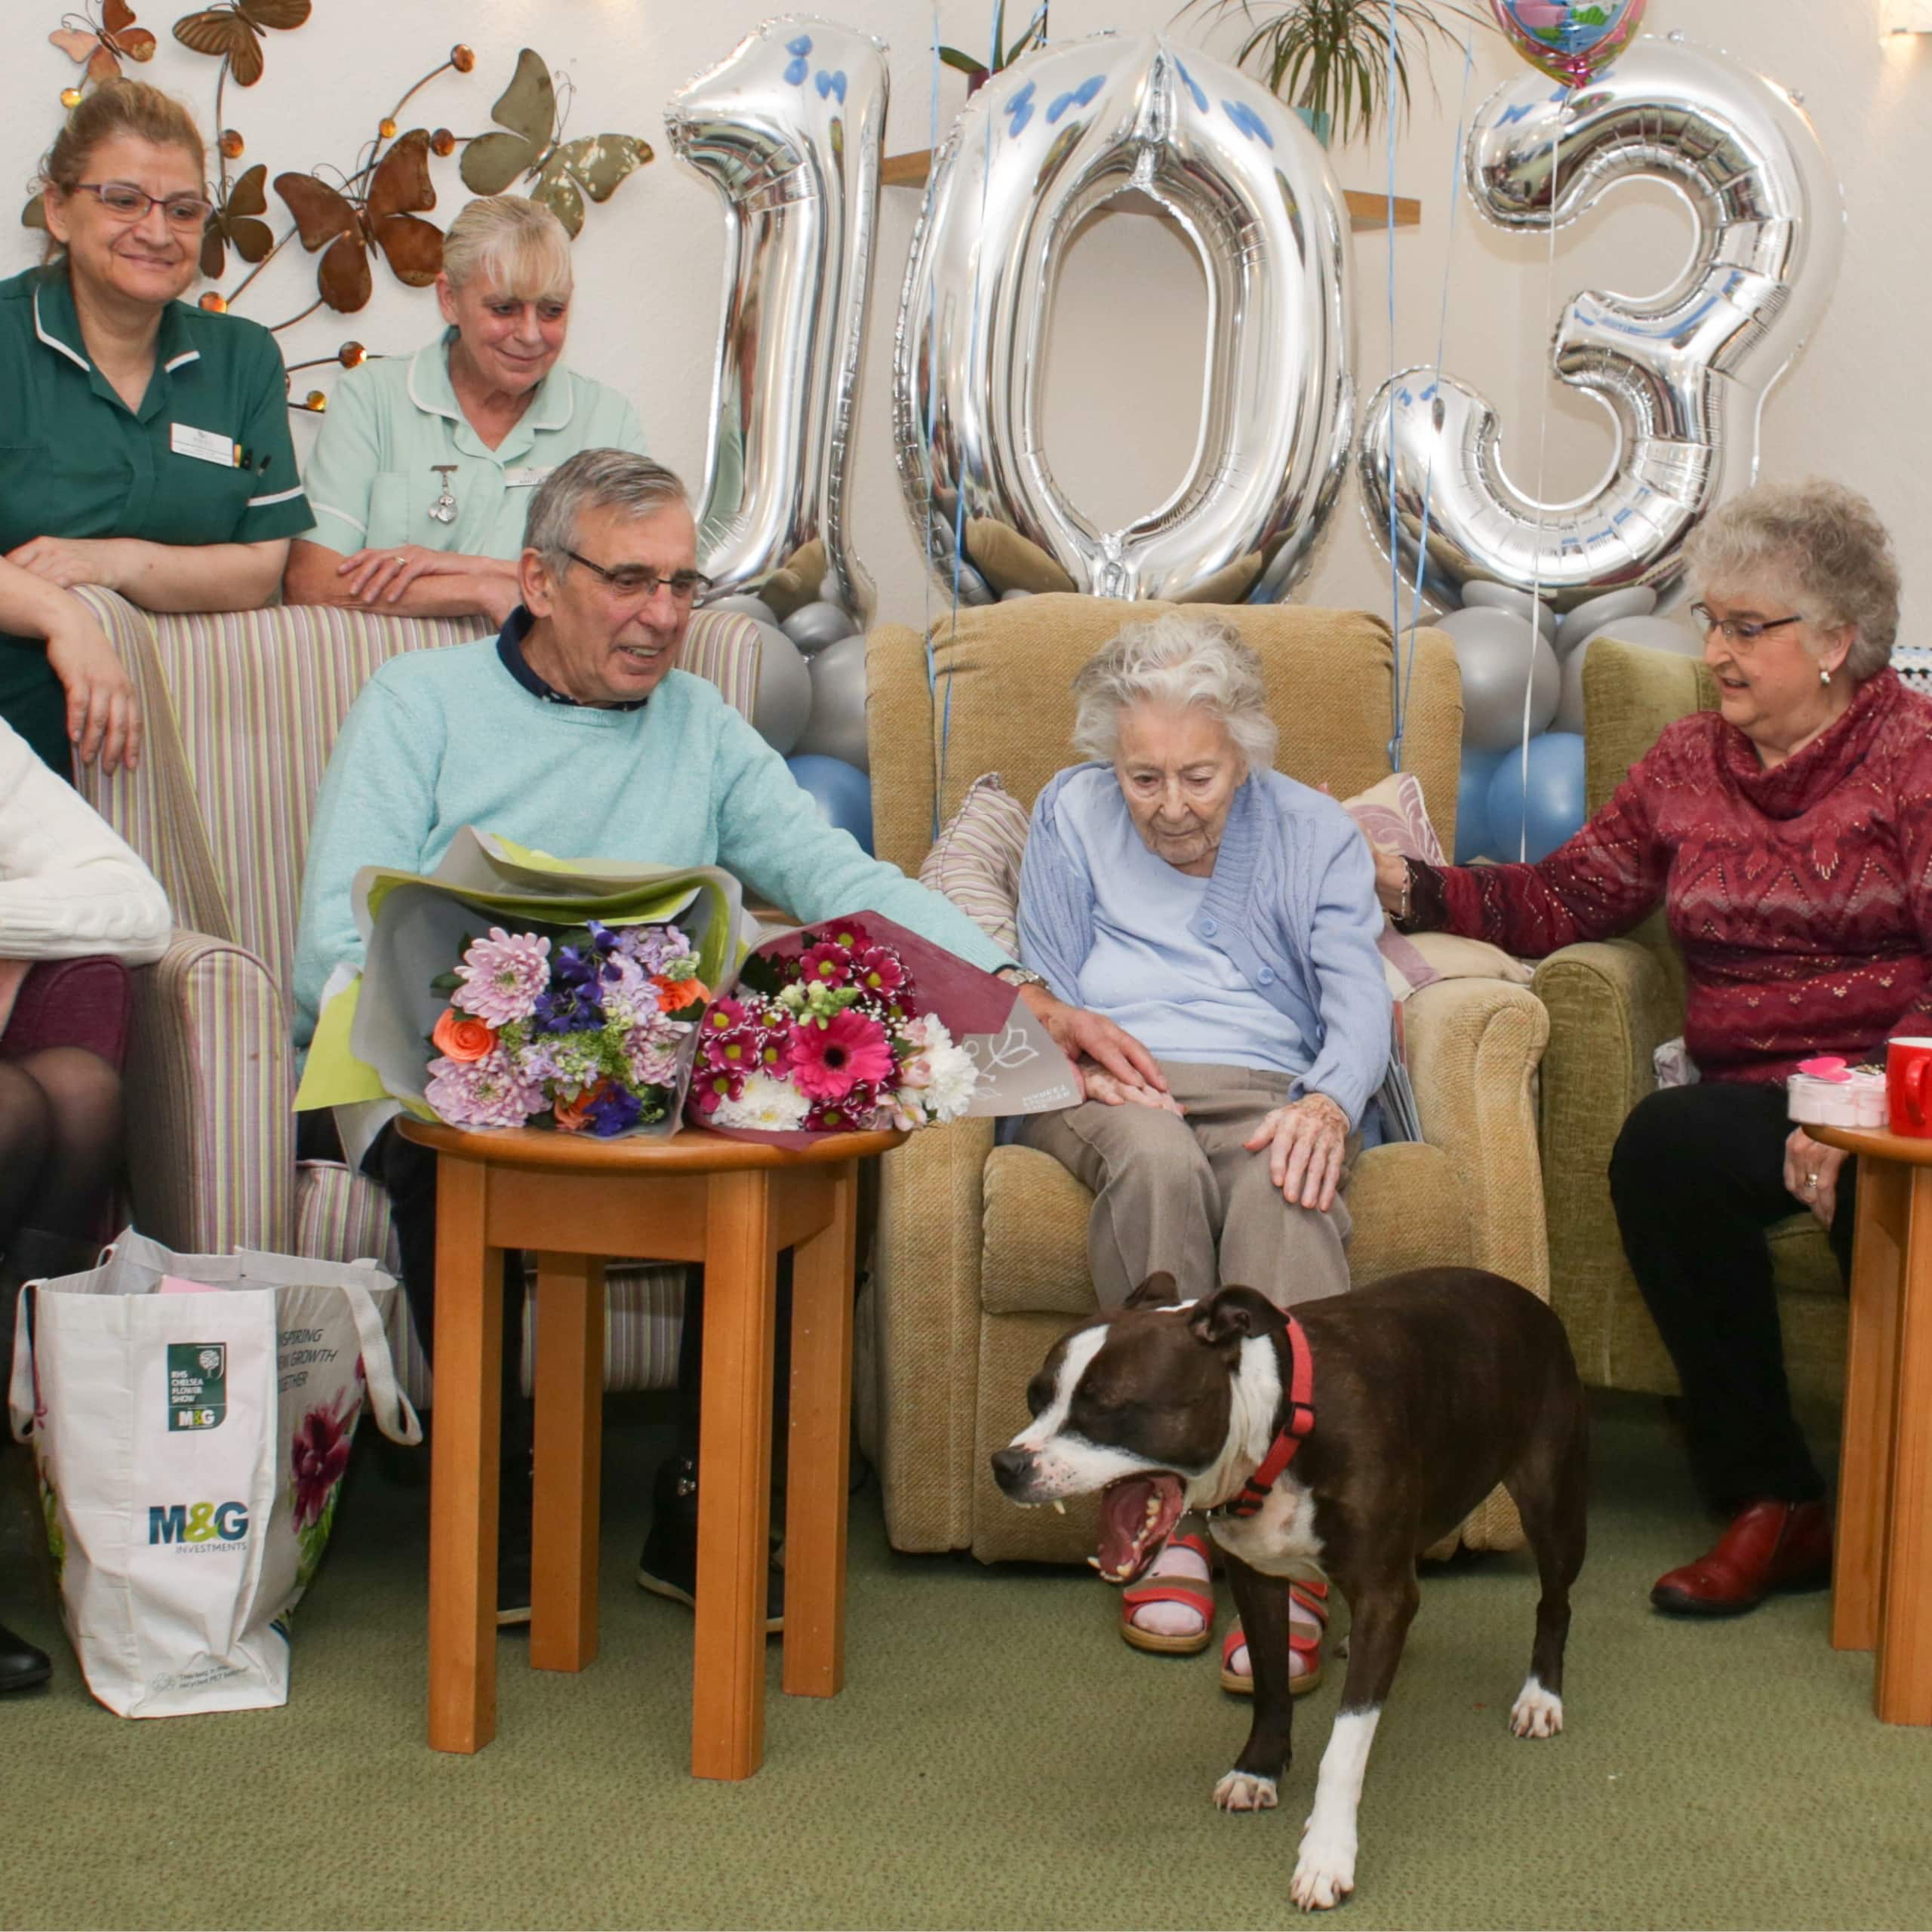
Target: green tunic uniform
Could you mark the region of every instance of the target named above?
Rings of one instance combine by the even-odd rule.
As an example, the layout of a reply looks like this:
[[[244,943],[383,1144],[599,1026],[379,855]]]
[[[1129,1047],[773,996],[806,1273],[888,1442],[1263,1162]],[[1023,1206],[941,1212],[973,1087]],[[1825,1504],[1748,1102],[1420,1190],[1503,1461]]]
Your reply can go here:
[[[451,331],[413,355],[365,363],[339,380],[304,474],[314,518],[310,540],[347,556],[364,549],[412,544],[432,549],[512,561],[521,553],[526,512],[537,485],[558,464],[582,450],[608,447],[642,454],[644,435],[632,406],[614,389],[555,365],[537,386],[524,414],[496,449],[488,447],[463,414],[451,383],[448,365]],[[455,509],[448,521],[430,515],[446,484]]]
[[[128,538],[184,546],[290,537],[313,522],[300,483],[290,432],[283,362],[272,336],[256,323],[173,302],[161,316],[154,371],[138,411],[131,411],[87,355],[66,270],[57,266],[0,281],[0,556],[38,535],[76,539]],[[46,661],[44,640],[0,635],[0,714],[63,774],[71,768],[62,687]]]

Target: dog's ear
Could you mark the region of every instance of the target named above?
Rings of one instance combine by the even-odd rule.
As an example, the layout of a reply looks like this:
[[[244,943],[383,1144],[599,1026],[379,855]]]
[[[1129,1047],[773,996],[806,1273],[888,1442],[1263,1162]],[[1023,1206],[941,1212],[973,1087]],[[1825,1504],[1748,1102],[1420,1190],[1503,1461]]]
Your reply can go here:
[[[1150,1275],[1130,1294],[1123,1306],[1127,1309],[1146,1309],[1176,1306],[1179,1300],[1177,1285],[1171,1274],[1162,1270]]]
[[[1189,1328],[1198,1340],[1213,1347],[1238,1346],[1241,1342],[1279,1331],[1285,1325],[1281,1310],[1258,1291],[1243,1286],[1229,1286],[1200,1305],[1189,1318]]]

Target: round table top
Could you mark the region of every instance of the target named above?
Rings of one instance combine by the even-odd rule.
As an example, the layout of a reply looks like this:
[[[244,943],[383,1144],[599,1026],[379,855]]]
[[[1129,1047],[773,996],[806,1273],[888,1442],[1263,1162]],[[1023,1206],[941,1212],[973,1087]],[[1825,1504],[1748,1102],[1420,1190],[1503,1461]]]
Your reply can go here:
[[[836,1163],[883,1152],[900,1144],[907,1136],[897,1129],[828,1135],[802,1147],[731,1140],[704,1130],[682,1127],[668,1137],[631,1136],[610,1138],[531,1129],[472,1129],[418,1120],[405,1113],[396,1123],[404,1138],[435,1150],[491,1164],[535,1169],[664,1174],[697,1174]]]
[[[1865,1158],[1893,1161],[1911,1165],[1932,1165],[1932,1138],[1900,1135],[1887,1131],[1858,1129],[1800,1122],[1810,1137],[1819,1142]]]

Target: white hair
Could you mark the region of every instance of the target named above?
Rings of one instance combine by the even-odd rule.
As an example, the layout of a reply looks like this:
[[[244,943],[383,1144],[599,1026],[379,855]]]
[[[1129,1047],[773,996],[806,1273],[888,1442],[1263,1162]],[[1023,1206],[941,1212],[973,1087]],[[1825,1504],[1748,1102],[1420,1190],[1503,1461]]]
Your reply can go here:
[[[1118,720],[1123,709],[1140,702],[1204,709],[1220,720],[1251,771],[1272,766],[1279,736],[1269,712],[1259,658],[1226,620],[1200,614],[1173,612],[1129,624],[1081,669],[1072,685],[1077,705],[1073,740],[1076,749],[1089,757],[1111,763],[1117,752]]]

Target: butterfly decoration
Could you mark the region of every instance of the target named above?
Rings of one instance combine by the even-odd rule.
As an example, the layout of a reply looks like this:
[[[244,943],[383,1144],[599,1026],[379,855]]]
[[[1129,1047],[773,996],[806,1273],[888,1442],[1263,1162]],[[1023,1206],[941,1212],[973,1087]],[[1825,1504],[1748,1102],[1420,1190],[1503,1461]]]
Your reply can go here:
[[[613,133],[564,141],[552,76],[540,55],[527,48],[521,50],[512,82],[491,110],[493,120],[510,132],[488,132],[468,141],[460,166],[461,179],[475,193],[502,193],[521,173],[534,182],[528,197],[552,210],[573,239],[580,232],[585,217],[584,197],[601,205],[633,171],[654,159],[654,151],[642,138]]]
[[[225,60],[238,85],[252,86],[264,72],[263,40],[266,29],[291,30],[300,27],[309,17],[312,0],[226,0],[226,3],[183,16],[174,23],[174,37],[195,51]]]
[[[62,26],[49,35],[49,41],[86,69],[82,83],[97,84],[119,76],[122,58],[143,63],[152,58],[157,43],[154,33],[135,24],[135,14],[125,0],[103,0],[103,17],[97,26],[90,17],[64,16]]]
[[[266,213],[266,165],[259,164],[248,168],[229,186],[210,214],[200,248],[201,274],[211,280],[219,280],[226,271],[226,249],[231,245],[243,260],[254,265],[263,260],[273,247],[273,235],[269,224],[258,217]]]
[[[359,175],[340,189],[310,174],[288,173],[275,177],[273,188],[292,211],[305,249],[324,250],[317,272],[321,300],[337,312],[354,312],[366,305],[373,291],[368,251],[379,248],[398,279],[411,287],[424,287],[434,281],[441,266],[443,234],[414,212],[433,208],[436,200],[429,171],[429,133],[419,128],[401,134],[365,177]]]

